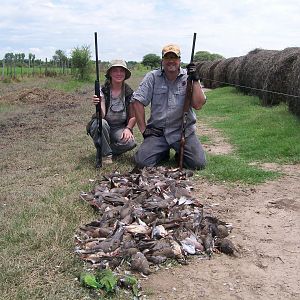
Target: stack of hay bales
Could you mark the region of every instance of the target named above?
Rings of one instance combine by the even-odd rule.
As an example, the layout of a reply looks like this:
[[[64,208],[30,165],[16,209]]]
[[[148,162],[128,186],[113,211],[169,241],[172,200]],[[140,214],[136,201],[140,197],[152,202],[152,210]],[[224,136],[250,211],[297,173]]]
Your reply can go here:
[[[300,47],[290,47],[281,51],[275,50],[254,49],[244,56],[236,57],[215,61],[205,61],[198,65],[197,69],[205,87],[214,88],[226,85],[226,83],[230,85],[236,85],[238,89],[245,93],[258,96],[261,100],[262,105],[267,106],[277,105],[281,102],[287,103],[290,111],[300,117]]]
[[[227,85],[224,83],[228,82],[227,83],[229,82],[227,76],[227,69],[230,64],[235,60],[234,56],[233,58],[225,59],[221,60],[216,66],[214,70],[213,79],[212,85],[211,88],[216,88],[221,87]]]
[[[203,87],[209,88],[211,84],[211,80],[209,78],[209,72],[210,68],[213,64],[213,61],[203,61],[205,62],[201,62],[199,66],[197,68],[198,72],[199,72],[202,83],[205,86]]]
[[[197,64],[197,72],[202,75],[200,75],[201,80],[205,88],[212,88],[214,76],[214,71],[215,69],[222,60],[220,58],[219,60],[209,61],[203,61]]]

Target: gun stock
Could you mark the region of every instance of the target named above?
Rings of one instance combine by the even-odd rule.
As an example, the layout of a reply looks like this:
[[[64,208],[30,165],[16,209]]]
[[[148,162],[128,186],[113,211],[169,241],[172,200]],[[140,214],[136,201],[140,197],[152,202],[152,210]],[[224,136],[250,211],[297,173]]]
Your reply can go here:
[[[100,137],[100,141],[101,142],[96,145],[96,167],[98,168],[102,166],[102,118],[101,107],[101,103],[99,102],[96,106],[97,126],[98,136]],[[95,96],[96,94],[99,99],[100,97],[100,85],[99,72],[98,53],[98,52],[97,31],[94,34],[95,40],[95,44],[96,64],[96,71],[95,90]]]
[[[185,140],[185,132],[187,121],[187,116],[191,105],[191,101],[193,93],[193,82],[190,77],[188,77],[186,91],[184,105],[183,109],[182,124],[181,138],[180,142],[179,161],[179,167],[181,171],[183,167],[183,159]],[[190,63],[192,63],[194,58],[194,54],[196,39],[196,33],[194,33],[193,37],[193,41],[191,55]]]

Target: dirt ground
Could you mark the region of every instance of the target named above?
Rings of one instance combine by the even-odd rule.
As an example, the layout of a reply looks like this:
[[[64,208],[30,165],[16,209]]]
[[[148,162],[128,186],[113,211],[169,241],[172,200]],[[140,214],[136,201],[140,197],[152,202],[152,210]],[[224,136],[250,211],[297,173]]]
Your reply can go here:
[[[300,165],[287,165],[263,164],[263,168],[275,170],[280,170],[284,174],[280,179],[255,186],[250,186],[219,184],[213,184],[201,179],[194,178],[195,194],[204,203],[204,210],[233,225],[233,230],[230,237],[239,251],[238,257],[232,257],[221,254],[214,254],[210,260],[197,257],[190,258],[188,265],[180,265],[158,268],[152,275],[141,279],[142,289],[147,295],[145,299],[270,299],[300,299],[300,277],[298,272],[300,268]],[[63,111],[70,111],[86,99],[85,95],[79,94],[74,98],[59,92],[49,92],[57,94],[51,96],[47,90],[29,89],[3,96],[0,101],[20,101],[33,107],[30,113],[17,124],[9,116],[1,120],[0,133],[3,138],[0,150],[4,151],[8,146],[5,141],[9,141],[12,134],[17,133],[13,129],[16,125],[19,131],[28,135],[36,133],[35,124],[30,124],[30,114],[35,115],[35,121],[41,115],[44,128],[51,127],[53,120],[58,121],[57,115]],[[206,150],[212,153],[227,153],[233,149],[218,132],[202,124],[201,129],[214,141],[209,146],[205,146]],[[49,97],[62,100],[48,102]]]
[[[216,255],[210,260],[202,260],[194,258],[189,265],[166,270],[161,270],[147,279],[144,285],[155,292],[149,299],[283,299],[300,299],[300,277],[298,272],[300,265],[300,241],[299,237],[300,227],[300,204],[299,200],[300,190],[300,166],[278,166],[270,164],[265,166],[266,168],[279,169],[285,173],[284,177],[276,181],[270,182],[253,187],[229,186],[217,184],[210,184],[203,180],[197,182],[197,196],[202,199],[206,209],[222,219],[233,224],[232,239],[239,250],[240,255],[236,257],[231,257],[224,255]]]

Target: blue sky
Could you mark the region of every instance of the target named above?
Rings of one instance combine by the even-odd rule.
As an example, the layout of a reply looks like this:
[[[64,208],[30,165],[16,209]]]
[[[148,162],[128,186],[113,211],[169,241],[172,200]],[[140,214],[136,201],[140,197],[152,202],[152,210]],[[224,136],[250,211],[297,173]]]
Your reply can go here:
[[[182,61],[189,62],[192,43],[193,33],[197,32],[196,52],[202,50],[220,54],[227,58],[244,55],[255,48],[274,49],[281,50],[287,47],[300,47],[300,6],[298,0],[242,0],[238,1],[228,0],[160,0],[97,0],[92,1],[80,0],[47,0],[43,1],[33,0],[2,0],[0,6],[0,60],[7,52],[20,53],[24,52],[27,58],[29,53],[35,54],[36,58],[51,59],[57,49],[62,49],[68,56],[74,47],[90,45],[94,57],[94,32],[98,31],[98,41],[99,59],[107,61],[116,58],[123,58],[127,60],[141,61],[145,54],[152,53],[159,55],[164,44],[173,43],[180,45],[182,52]]]

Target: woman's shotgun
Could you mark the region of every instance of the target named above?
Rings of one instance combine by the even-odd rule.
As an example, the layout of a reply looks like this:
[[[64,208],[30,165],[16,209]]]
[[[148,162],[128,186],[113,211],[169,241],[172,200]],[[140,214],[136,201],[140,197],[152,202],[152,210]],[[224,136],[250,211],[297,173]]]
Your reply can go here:
[[[189,109],[190,109],[192,96],[193,92],[193,80],[192,80],[189,75],[187,82],[187,84],[185,98],[183,109],[182,124],[182,128],[180,145],[179,158],[179,167],[182,171],[183,165],[183,159],[185,140],[185,132],[187,121],[187,117]],[[190,63],[193,63],[195,46],[196,38],[196,33],[194,33],[193,40],[192,50]]]
[[[99,138],[99,143],[97,143],[96,148],[96,168],[102,167],[102,119],[101,106],[101,102],[99,102],[96,106],[97,125],[97,129]],[[100,85],[99,74],[98,53],[97,32],[94,33],[95,39],[95,44],[96,64],[96,71],[95,90],[95,94],[100,100]]]

